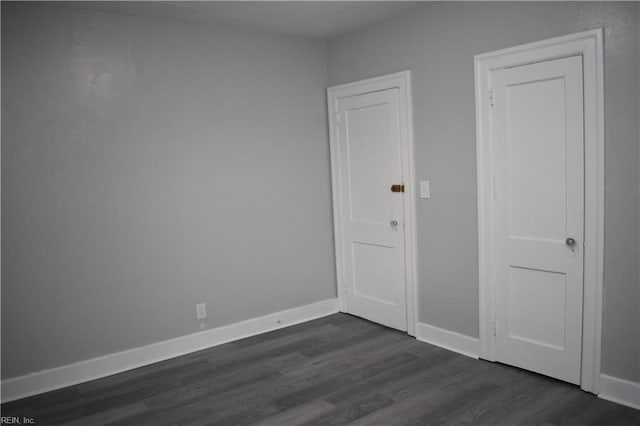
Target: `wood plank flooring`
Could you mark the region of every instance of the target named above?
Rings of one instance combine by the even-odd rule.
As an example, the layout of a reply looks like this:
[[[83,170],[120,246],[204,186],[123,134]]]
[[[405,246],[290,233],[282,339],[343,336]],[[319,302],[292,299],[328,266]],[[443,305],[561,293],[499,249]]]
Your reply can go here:
[[[344,314],[337,314],[328,317],[216,347],[112,376],[2,405],[2,416],[32,417],[38,425],[278,425],[438,425],[442,424],[559,425],[640,425],[640,411],[598,399],[574,386],[512,367],[473,359],[418,341],[402,333]]]

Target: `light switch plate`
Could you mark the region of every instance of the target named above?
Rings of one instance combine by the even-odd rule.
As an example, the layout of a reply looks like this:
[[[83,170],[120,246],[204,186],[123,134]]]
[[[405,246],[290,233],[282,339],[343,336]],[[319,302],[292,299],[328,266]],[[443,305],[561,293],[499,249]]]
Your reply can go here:
[[[207,316],[206,308],[206,304],[205,303],[201,303],[196,305],[196,318],[199,320],[205,319]]]
[[[420,181],[420,198],[424,198],[425,199],[430,198],[430,186],[429,181],[424,180],[426,181]]]

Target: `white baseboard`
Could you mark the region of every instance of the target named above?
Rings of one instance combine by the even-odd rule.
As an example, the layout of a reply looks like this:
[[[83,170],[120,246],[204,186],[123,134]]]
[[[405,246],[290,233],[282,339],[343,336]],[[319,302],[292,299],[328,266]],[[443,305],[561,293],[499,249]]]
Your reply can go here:
[[[626,380],[604,374],[601,374],[600,383],[600,393],[597,397],[607,400],[640,410],[640,383]]]
[[[6,402],[96,379],[222,344],[322,317],[338,312],[338,299],[331,299],[295,308],[286,310],[228,325],[120,352],[14,378],[3,380],[1,384],[2,402]]]
[[[461,354],[467,356],[478,359],[479,357],[479,339],[478,339],[423,323],[417,323],[416,338],[421,341],[435,345]]]

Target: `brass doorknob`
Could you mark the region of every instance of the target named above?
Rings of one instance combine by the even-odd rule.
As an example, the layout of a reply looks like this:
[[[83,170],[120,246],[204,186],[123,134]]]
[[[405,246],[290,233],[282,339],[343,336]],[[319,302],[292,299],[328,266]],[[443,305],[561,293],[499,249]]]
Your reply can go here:
[[[570,237],[568,237],[565,241],[566,245],[570,247],[572,247],[576,244],[576,240],[574,238]]]
[[[393,192],[404,192],[405,188],[404,189],[404,184],[393,184],[390,189],[392,193]]]

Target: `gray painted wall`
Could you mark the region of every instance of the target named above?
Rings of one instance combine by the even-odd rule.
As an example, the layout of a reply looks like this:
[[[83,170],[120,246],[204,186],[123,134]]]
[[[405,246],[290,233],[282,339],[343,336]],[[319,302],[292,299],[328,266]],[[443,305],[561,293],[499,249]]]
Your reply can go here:
[[[206,302],[209,316],[203,328],[211,328],[278,311],[336,297],[325,98],[326,76],[324,42],[181,23],[2,2],[2,378],[7,378],[196,332],[195,303]]]
[[[639,130],[637,126],[639,97],[639,3],[510,3],[431,3],[419,10],[351,34],[330,40],[327,45],[329,84],[333,85],[408,69],[412,70],[417,178],[431,180],[432,199],[418,200],[419,320],[440,327],[474,337],[478,337],[478,300],[475,135],[473,55],[597,27],[605,27],[606,213],[606,238],[602,368],[604,373],[632,380],[640,380],[639,345],[640,328],[638,288],[640,280],[638,266],[640,238],[639,219]]]
[[[330,85],[406,69],[413,71],[417,178],[432,181],[432,199],[418,201],[420,296],[420,321],[478,337],[477,256],[473,54],[601,26],[606,27],[607,218],[603,371],[630,380],[640,380],[639,350],[640,164],[638,112],[640,35],[638,3],[436,4],[327,43],[327,59],[322,42],[166,21],[2,3],[2,9],[2,375],[3,379],[196,332],[195,303],[208,303],[206,329],[335,296],[325,97],[327,64]]]

